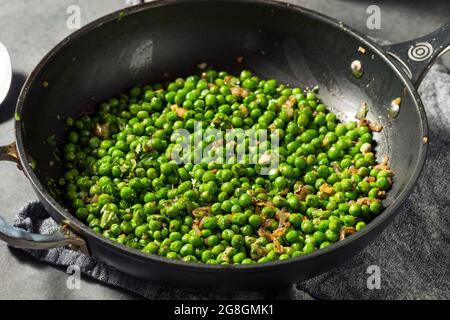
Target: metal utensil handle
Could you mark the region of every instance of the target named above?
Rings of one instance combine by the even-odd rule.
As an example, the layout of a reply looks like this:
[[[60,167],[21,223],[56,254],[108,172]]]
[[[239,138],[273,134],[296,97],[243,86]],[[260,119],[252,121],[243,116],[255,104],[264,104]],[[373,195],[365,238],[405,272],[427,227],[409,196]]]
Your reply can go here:
[[[67,246],[71,249],[80,251],[86,254],[89,254],[85,240],[84,240],[73,232],[66,223],[60,224],[60,231],[53,234],[45,235],[31,233],[19,228],[10,225],[0,216],[0,240],[4,241],[10,246],[18,248],[33,249],[48,249]],[[8,161],[15,162],[20,170],[20,162],[18,157],[15,143],[5,146],[0,146],[0,161]]]
[[[437,30],[427,35],[413,40],[391,45],[385,47],[386,52],[393,57],[407,73],[417,88],[418,88],[424,77],[438,57],[440,56],[450,49],[450,22],[449,22]]]

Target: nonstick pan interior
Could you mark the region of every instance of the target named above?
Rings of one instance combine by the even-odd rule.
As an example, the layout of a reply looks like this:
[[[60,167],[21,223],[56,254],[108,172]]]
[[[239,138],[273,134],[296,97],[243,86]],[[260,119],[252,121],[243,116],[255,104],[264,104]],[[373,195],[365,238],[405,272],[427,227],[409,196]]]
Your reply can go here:
[[[66,134],[64,120],[68,116],[74,117],[96,106],[104,100],[135,85],[158,82],[198,72],[197,65],[205,61],[214,68],[238,72],[244,68],[250,69],[263,78],[273,78],[293,86],[320,86],[320,96],[338,115],[341,120],[352,120],[362,102],[369,103],[369,118],[384,125],[383,132],[376,134],[378,158],[389,155],[391,167],[395,173],[393,188],[385,203],[392,204],[400,195],[421,164],[420,157],[426,125],[417,97],[408,84],[382,53],[341,25],[333,23],[322,17],[288,5],[269,2],[211,1],[161,1],[141,7],[137,12],[112,15],[90,25],[67,39],[44,59],[26,84],[20,105],[21,126],[17,137],[28,157],[25,162],[36,162],[35,173],[39,180],[36,184],[40,188],[46,188],[50,179],[58,179],[60,169],[53,156],[54,147],[45,141],[53,134],[61,145]],[[387,109],[391,101],[399,96],[402,100],[401,111],[396,119],[388,118]],[[354,59],[361,60],[365,72],[361,79],[355,79],[349,67]],[[237,57],[245,57],[244,65],[237,63]],[[361,54],[360,46],[367,52]]]
[[[36,172],[45,186],[46,179],[58,177],[58,166],[48,166],[54,159],[52,155],[54,147],[45,142],[53,134],[61,142],[64,136],[64,119],[69,116],[75,116],[97,105],[102,101],[137,84],[157,82],[198,72],[197,65],[203,61],[216,68],[238,72],[246,67],[264,78],[272,78],[296,86],[320,86],[320,96],[338,115],[341,120],[353,119],[361,103],[365,101],[369,104],[369,119],[380,122],[385,128],[380,134],[376,134],[379,158],[389,154],[392,168],[396,174],[394,187],[388,198],[389,203],[400,193],[414,171],[423,137],[421,118],[413,99],[398,76],[379,53],[367,47],[364,55],[357,50],[364,45],[341,28],[309,16],[282,4],[272,7],[264,4],[223,2],[193,4],[178,2],[167,6],[158,7],[122,17],[111,17],[111,21],[99,26],[91,26],[51,57],[32,85],[22,112],[23,136],[28,155],[38,164]],[[402,98],[401,112],[396,119],[388,119],[387,109],[391,101],[398,97]],[[364,68],[364,76],[357,80],[351,73],[350,64],[355,59],[361,60]],[[238,57],[244,57],[245,62],[242,66],[236,62]]]

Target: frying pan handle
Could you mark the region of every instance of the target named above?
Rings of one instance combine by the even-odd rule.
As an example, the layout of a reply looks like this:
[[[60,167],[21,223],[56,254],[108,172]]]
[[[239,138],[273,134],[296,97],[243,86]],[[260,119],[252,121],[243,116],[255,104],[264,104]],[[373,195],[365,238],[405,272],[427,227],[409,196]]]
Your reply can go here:
[[[10,225],[0,216],[0,240],[4,241],[10,246],[18,248],[41,250],[67,246],[74,250],[78,250],[88,255],[89,255],[88,249],[85,241],[71,230],[68,222],[63,222],[60,226],[59,231],[53,234],[45,235],[30,233],[22,229]],[[0,146],[0,161],[8,161],[15,162],[20,170],[20,163],[15,143],[5,146]]]
[[[430,34],[424,36],[413,40],[387,46],[385,48],[388,54],[396,60],[409,76],[417,89],[424,77],[438,57],[440,56],[450,49],[450,22]]]

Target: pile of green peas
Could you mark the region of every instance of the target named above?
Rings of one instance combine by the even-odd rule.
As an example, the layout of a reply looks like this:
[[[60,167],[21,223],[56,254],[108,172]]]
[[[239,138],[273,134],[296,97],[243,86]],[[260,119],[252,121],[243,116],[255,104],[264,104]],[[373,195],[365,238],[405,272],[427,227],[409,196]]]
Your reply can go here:
[[[391,187],[393,175],[388,168],[377,163],[374,151],[373,133],[367,124],[354,122],[340,123],[317,96],[317,91],[289,87],[274,80],[262,80],[245,69],[238,77],[211,69],[196,75],[166,83],[135,87],[127,94],[123,94],[100,105],[94,113],[66,119],[69,132],[67,142],[61,151],[64,173],[59,182],[59,188],[64,190],[63,200],[76,216],[95,231],[112,240],[147,253],[184,261],[212,264],[250,264],[289,259],[324,248],[361,229],[383,211],[382,199]],[[266,176],[258,174],[259,164],[221,163],[207,161],[178,165],[171,159],[170,152],[176,144],[171,134],[178,129],[186,129],[193,135],[195,121],[202,122],[203,128],[214,127],[223,130],[232,128],[253,129],[266,129],[279,136],[280,144],[276,151],[281,163]]]

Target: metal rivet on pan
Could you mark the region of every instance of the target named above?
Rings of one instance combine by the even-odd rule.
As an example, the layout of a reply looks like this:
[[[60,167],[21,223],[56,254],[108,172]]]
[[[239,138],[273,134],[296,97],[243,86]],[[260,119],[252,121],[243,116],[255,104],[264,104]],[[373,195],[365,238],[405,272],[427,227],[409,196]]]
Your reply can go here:
[[[361,78],[363,75],[363,68],[362,63],[358,60],[354,60],[351,64],[351,68],[353,76],[357,78]]]
[[[398,117],[400,111],[401,99],[402,98],[397,98],[393,100],[388,108],[388,117],[393,119]]]
[[[49,83],[46,81],[45,80],[42,84],[42,85],[44,88],[48,88],[49,87]]]
[[[430,139],[426,136],[423,137],[423,142],[424,144],[428,144],[429,140]]]

